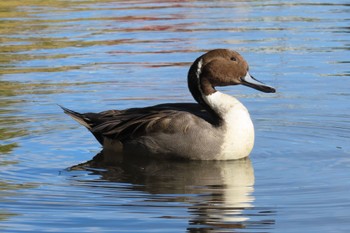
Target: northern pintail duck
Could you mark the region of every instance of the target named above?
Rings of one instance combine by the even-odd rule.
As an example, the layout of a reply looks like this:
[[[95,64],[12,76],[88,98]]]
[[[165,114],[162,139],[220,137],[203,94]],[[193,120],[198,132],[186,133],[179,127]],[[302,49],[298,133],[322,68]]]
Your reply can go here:
[[[81,114],[63,107],[64,112],[83,125],[93,134],[105,150],[121,153],[125,156],[139,155],[166,158],[180,158],[192,160],[229,160],[247,157],[250,153],[254,144],[254,127],[249,114],[243,104],[233,97],[216,90],[215,87],[241,84],[268,93],[274,93],[275,89],[256,80],[248,72],[249,68],[247,63],[241,55],[235,51],[224,49],[216,49],[206,53],[195,60],[188,71],[188,87],[193,97],[198,103],[168,103],[142,108],[134,108],[123,110],[110,110],[98,113],[87,113]]]

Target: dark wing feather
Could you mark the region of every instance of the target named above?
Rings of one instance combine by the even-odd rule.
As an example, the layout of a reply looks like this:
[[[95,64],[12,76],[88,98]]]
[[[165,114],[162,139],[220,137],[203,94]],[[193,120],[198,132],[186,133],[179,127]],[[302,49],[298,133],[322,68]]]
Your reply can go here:
[[[114,138],[122,141],[142,135],[144,133],[152,133],[160,127],[164,130],[169,132],[172,130],[170,122],[175,119],[180,119],[186,116],[189,116],[193,118],[200,118],[212,124],[216,124],[213,117],[205,110],[200,105],[192,103],[176,103],[172,104],[164,104],[143,108],[134,108],[123,110],[111,110],[98,113],[89,113],[81,114],[62,107],[65,112],[90,130],[99,142],[103,145],[103,137]],[[183,128],[187,127],[184,123]]]
[[[153,131],[156,127],[158,125],[162,124],[162,122],[170,118],[174,115],[180,112],[173,110],[161,110],[157,111],[153,110],[149,112],[137,112],[139,113],[133,112],[133,113],[126,111],[114,116],[110,119],[92,128],[92,132],[96,134],[101,134],[106,137],[115,138],[119,139],[121,141],[129,139],[138,136],[143,133],[149,133]]]

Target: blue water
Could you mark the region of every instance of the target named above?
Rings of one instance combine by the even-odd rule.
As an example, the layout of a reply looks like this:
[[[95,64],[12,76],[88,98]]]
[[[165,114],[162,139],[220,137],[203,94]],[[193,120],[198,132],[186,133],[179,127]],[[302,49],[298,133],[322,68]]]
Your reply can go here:
[[[350,81],[349,38],[350,4],[346,1],[112,1],[107,0],[93,1],[26,0],[22,1],[1,1],[0,7],[0,232],[283,232],[348,232],[350,228],[350,120],[349,89]],[[244,87],[227,87],[219,89],[240,99],[250,111],[256,130],[256,143],[249,160],[210,162],[126,161],[108,169],[68,170],[68,168],[91,159],[101,150],[99,144],[89,132],[62,113],[57,103],[81,112],[146,106],[167,102],[186,102],[193,101],[187,89],[186,77],[189,66],[199,55],[213,48],[229,48],[239,51],[250,64],[250,73],[258,79],[277,88],[277,94],[266,94]]]

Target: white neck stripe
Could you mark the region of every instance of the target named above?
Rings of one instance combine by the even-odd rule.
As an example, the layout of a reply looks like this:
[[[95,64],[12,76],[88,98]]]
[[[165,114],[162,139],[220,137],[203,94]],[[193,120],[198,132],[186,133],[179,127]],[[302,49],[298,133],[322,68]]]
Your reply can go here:
[[[197,65],[197,69],[196,74],[197,79],[201,78],[200,77],[202,67],[202,63],[203,63],[202,59],[200,59]]]

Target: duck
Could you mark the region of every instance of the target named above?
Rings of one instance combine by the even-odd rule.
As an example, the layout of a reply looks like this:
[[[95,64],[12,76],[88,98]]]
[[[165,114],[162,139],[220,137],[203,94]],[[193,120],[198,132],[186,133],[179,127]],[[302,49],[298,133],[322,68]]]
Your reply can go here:
[[[267,93],[275,93],[276,89],[259,81],[249,74],[249,66],[245,59],[236,51],[228,49],[213,49],[198,57],[191,65],[187,77],[188,89],[197,103],[166,103],[140,108],[132,108],[121,110],[109,110],[97,113],[80,113],[61,106],[64,112],[89,130],[102,146],[103,150],[124,156],[138,156],[165,159],[203,160],[234,160],[248,157],[253,148],[255,139],[253,122],[247,109],[237,98],[219,91],[215,87],[242,85]]]

